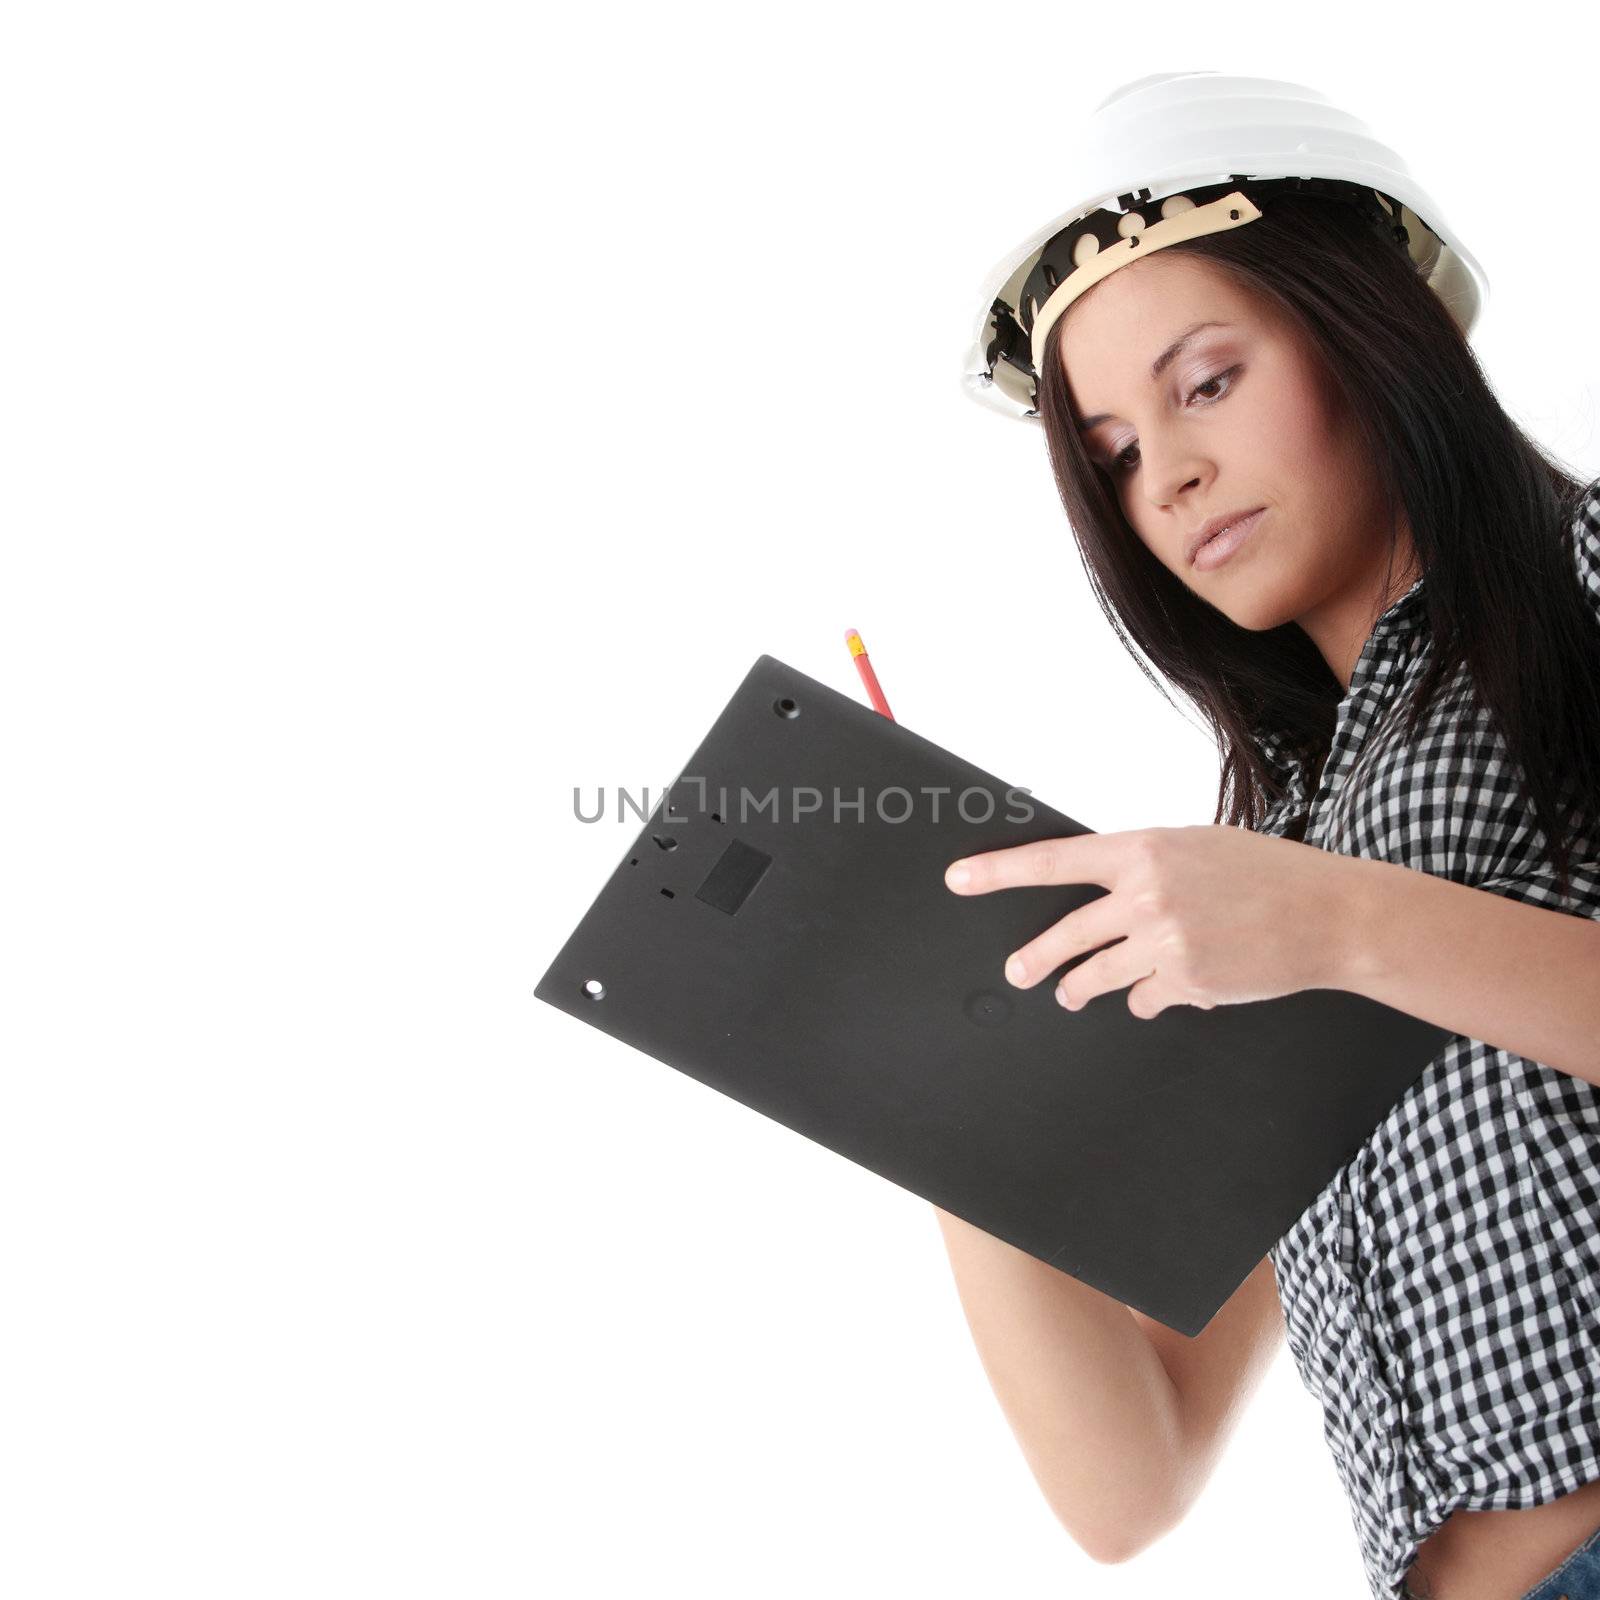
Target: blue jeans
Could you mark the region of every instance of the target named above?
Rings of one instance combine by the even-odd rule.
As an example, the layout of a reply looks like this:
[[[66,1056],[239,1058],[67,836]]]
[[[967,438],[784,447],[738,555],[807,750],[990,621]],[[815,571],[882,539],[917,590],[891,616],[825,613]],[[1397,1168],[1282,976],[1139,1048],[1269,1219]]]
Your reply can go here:
[[[1596,1530],[1557,1567],[1527,1591],[1521,1600],[1600,1600],[1600,1530]]]
[[[1518,1600],[1600,1600],[1600,1529],[1597,1529],[1556,1567],[1522,1595]],[[1406,1600],[1419,1600],[1408,1584],[1402,1587]]]

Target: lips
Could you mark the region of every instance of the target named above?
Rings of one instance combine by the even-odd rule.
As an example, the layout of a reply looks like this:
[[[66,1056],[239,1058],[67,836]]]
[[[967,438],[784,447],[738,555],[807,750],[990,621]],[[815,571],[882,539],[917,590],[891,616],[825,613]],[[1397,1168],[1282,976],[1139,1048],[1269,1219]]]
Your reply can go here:
[[[1197,553],[1203,546],[1232,526],[1258,513],[1263,507],[1241,509],[1208,519],[1191,537],[1187,547],[1187,556],[1192,565]]]
[[[1248,543],[1265,514],[1265,509],[1255,512],[1227,526],[1197,548],[1191,564],[1196,571],[1209,573],[1231,561],[1239,550]]]

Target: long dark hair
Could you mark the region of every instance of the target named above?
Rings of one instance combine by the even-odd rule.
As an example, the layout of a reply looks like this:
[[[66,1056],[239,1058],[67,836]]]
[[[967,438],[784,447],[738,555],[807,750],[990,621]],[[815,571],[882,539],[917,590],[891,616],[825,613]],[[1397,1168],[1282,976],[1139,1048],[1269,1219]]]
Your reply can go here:
[[[1563,540],[1587,485],[1521,430],[1496,399],[1464,335],[1405,253],[1366,229],[1348,207],[1309,194],[1278,195],[1252,224],[1164,247],[1205,258],[1246,291],[1272,302],[1298,326],[1362,430],[1390,509],[1390,574],[1396,558],[1394,504],[1404,505],[1420,570],[1435,655],[1408,703],[1408,739],[1462,663],[1523,777],[1523,792],[1566,895],[1571,861],[1568,830],[1594,812],[1600,792],[1600,639]],[[1285,788],[1257,735],[1267,729],[1284,738],[1320,774],[1344,689],[1308,635],[1294,622],[1256,633],[1241,627],[1182,583],[1151,553],[1127,523],[1109,476],[1088,457],[1071,409],[1058,351],[1064,316],[1045,343],[1037,403],[1055,479],[1100,606],[1145,675],[1172,702],[1139,653],[1198,707],[1216,737],[1222,764],[1215,821],[1254,827]]]

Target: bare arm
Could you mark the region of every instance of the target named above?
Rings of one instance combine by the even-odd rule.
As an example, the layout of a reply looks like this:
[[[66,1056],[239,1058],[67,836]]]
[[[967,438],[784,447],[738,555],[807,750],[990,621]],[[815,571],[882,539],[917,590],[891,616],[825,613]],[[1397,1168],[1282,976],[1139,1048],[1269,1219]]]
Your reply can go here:
[[[1125,1560],[1175,1526],[1196,1498],[1253,1386],[1275,1350],[1282,1323],[1269,1263],[1264,1260],[1200,1335],[1190,1340],[935,1206],[966,1317],[987,1376],[1033,1475],[1057,1518],[1085,1552],[1104,1563]]]
[[[1344,938],[1334,945],[1336,966],[1328,985],[1348,989],[1465,1036],[1531,1059],[1596,1086],[1600,1079],[1600,922],[1383,860],[1339,855],[1335,858],[1346,879]]]
[[[1053,1512],[1081,1547],[1099,1560],[1120,1560],[1125,1550],[1145,1542],[1143,1518],[1174,1500],[1181,1475],[1179,1396],[1162,1360],[1127,1306],[936,1207],[964,1311],[990,1383],[1033,1473]]]

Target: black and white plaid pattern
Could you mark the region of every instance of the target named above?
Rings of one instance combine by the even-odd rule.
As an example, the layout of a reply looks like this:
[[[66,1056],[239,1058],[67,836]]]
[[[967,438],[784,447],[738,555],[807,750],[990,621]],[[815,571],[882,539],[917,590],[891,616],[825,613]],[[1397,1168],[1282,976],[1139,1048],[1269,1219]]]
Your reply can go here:
[[[1372,1592],[1380,1600],[1403,1600],[1405,1572],[1424,1539],[1458,1508],[1505,1509],[1541,1505],[1600,1476],[1600,1089],[1553,1068],[1457,1035],[1270,1252],[1296,1367],[1323,1410],[1324,1433],[1348,1498]],[[1379,619],[1355,667],[1304,834],[1305,842],[1350,855],[1383,859],[1533,903],[1600,918],[1600,840],[1580,840],[1565,901],[1515,788],[1512,763],[1461,673],[1409,745],[1400,737],[1401,705],[1431,652],[1420,580]],[[1571,531],[1575,566],[1600,619],[1600,479],[1590,486]],[[1266,740],[1268,754],[1292,786],[1257,831],[1282,834],[1308,809],[1306,773],[1279,741]]]

